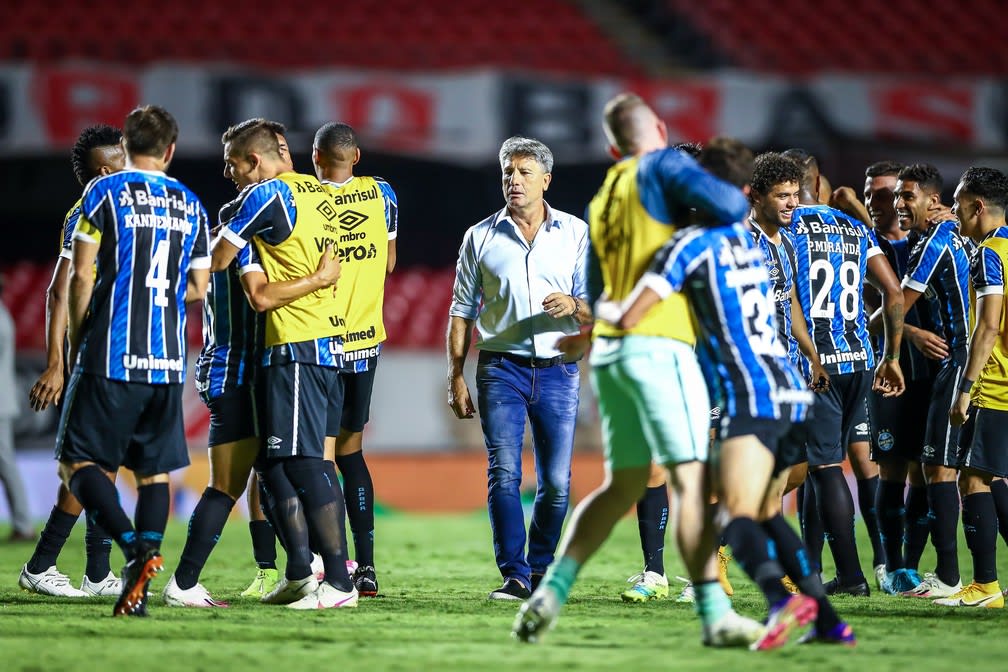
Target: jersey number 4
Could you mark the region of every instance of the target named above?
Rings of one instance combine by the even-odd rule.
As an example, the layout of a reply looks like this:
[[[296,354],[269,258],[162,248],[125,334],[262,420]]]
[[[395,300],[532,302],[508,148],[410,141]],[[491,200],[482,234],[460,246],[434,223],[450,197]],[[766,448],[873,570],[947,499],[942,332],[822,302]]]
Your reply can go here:
[[[828,260],[818,259],[811,264],[809,271],[811,287],[815,293],[810,312],[811,317],[832,320],[836,312],[836,304],[830,300],[835,279],[834,267]],[[839,278],[841,290],[839,298],[839,306],[842,317],[848,321],[856,319],[859,307],[859,294],[861,287],[860,268],[854,261],[844,261],[839,268]]]
[[[151,265],[145,279],[145,285],[153,291],[153,305],[160,307],[165,307],[169,306],[168,291],[172,285],[167,273],[170,249],[169,240],[162,240],[158,243],[151,261]]]

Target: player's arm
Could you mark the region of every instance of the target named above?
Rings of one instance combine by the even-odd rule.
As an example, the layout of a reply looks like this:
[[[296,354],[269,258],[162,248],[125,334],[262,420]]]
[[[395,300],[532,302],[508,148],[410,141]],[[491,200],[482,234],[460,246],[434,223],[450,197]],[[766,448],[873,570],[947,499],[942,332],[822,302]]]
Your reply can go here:
[[[185,298],[186,303],[202,301],[206,296],[209,283],[210,272],[210,268],[190,268],[187,277],[187,284]]]
[[[968,347],[967,363],[959,383],[956,397],[950,410],[950,419],[953,425],[959,426],[965,422],[970,400],[970,391],[976,379],[981,373],[989,358],[999,335],[1004,297],[1002,293],[991,293],[977,296],[976,307],[976,323]]]
[[[792,284],[790,305],[791,317],[791,334],[795,339],[801,352],[810,363],[811,373],[810,385],[816,392],[825,392],[829,387],[829,375],[823,367],[808,330],[807,324],[797,294],[796,287]]]
[[[68,324],[68,295],[71,260],[61,254],[57,259],[51,280],[46,292],[46,336],[47,366],[29,393],[30,403],[33,410],[38,411],[45,410],[49,404],[57,404],[64,385],[64,346]]]
[[[741,221],[748,214],[750,207],[749,201],[739,188],[712,175],[698,165],[695,160],[678,151],[664,151],[642,158],[642,168],[638,176],[642,202],[647,211],[661,220],[662,208],[655,202],[659,200],[666,201],[669,197],[688,207],[692,207],[712,217],[716,226]]]
[[[903,392],[905,384],[899,362],[899,355],[903,331],[904,311],[903,294],[896,276],[883,254],[875,254],[867,259],[867,281],[882,294],[882,316],[884,328],[884,350],[882,360],[877,367],[873,389],[882,392],[884,396],[897,396]]]
[[[828,205],[844,212],[850,216],[860,221],[869,229],[874,228],[873,222],[864,204],[860,201],[852,188],[846,186],[842,186],[833,191]]]
[[[388,251],[386,273],[388,275],[392,273],[395,267],[397,258],[396,238],[393,238],[388,241]]]
[[[211,246],[211,259],[210,272],[217,272],[226,269],[236,257],[241,248],[229,239],[225,238],[224,233],[227,229],[225,227],[217,236],[214,240]]]
[[[386,275],[391,274],[396,264],[397,256],[397,249],[396,244],[398,228],[398,211],[397,196],[391,186],[383,180],[377,180],[380,189],[384,200],[385,215],[388,234],[388,250],[386,270]]]
[[[335,286],[341,273],[341,263],[330,242],[326,247],[318,262],[316,270],[311,274],[300,278],[282,281],[269,281],[261,266],[254,264],[240,268],[242,286],[250,304],[255,311],[262,312],[279,308],[321,289]]]
[[[74,365],[79,348],[81,335],[81,328],[86,317],[94,289],[94,267],[99,247],[98,241],[87,240],[84,235],[76,233],[72,245],[72,260],[69,277],[68,300],[68,328],[70,363]],[[87,221],[82,218],[77,231]]]
[[[453,299],[449,311],[449,318],[446,335],[448,402],[457,418],[472,418],[476,410],[463,375],[465,361],[470,347],[473,329],[482,297],[482,285],[470,229],[464,236],[456,266],[456,275],[453,287]]]

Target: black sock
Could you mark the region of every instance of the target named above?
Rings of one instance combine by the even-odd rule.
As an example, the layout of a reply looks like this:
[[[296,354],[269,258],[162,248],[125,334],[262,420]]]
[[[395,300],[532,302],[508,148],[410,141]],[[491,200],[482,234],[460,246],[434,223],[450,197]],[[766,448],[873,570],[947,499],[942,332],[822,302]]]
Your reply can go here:
[[[355,558],[360,566],[374,566],[374,489],[370,473],[361,451],[348,455],[336,457],[336,464],[343,479],[343,488],[346,512],[355,546]]]
[[[107,578],[111,570],[110,565],[110,556],[112,540],[108,533],[94,521],[93,516],[85,514],[86,524],[85,540],[86,560],[86,566],[85,573],[91,581],[98,582]]]
[[[776,549],[763,528],[752,519],[747,517],[736,517],[725,527],[723,535],[727,544],[732,550],[733,556],[747,574],[759,587],[766,597],[768,605],[772,606],[789,597],[789,593],[781,583],[785,572],[776,558]]]
[[[876,509],[878,513],[880,536],[885,547],[886,567],[887,572],[892,572],[904,568],[903,545],[906,514],[906,509],[904,505],[904,483],[881,480],[878,488]]]
[[[989,583],[997,580],[996,559],[997,516],[992,495],[986,492],[979,492],[962,498],[962,519],[966,542],[973,559],[974,581],[978,583]]]
[[[959,496],[956,482],[931,483],[927,488],[932,526],[931,530],[932,540],[937,555],[936,576],[947,585],[956,585],[960,580],[957,550],[957,531],[959,516]]]
[[[825,532],[822,525],[822,521],[819,514],[814,485],[810,478],[798,488],[801,492],[802,512],[801,521],[802,537],[809,554],[809,559],[813,571],[818,574],[822,572],[822,554],[825,541]]]
[[[872,547],[873,559],[872,563],[874,567],[886,562],[885,550],[881,540],[877,510],[875,505],[879,483],[879,477],[875,476],[867,479],[859,479],[857,482],[858,504],[859,511],[865,524]]]
[[[275,569],[277,556],[276,549],[276,536],[271,525],[266,520],[250,520],[249,529],[252,542],[254,558],[257,565],[260,569]]]
[[[998,479],[991,482],[991,493],[993,498],[998,519],[998,529],[1003,540],[1008,544],[1008,484],[1003,480]]]
[[[637,502],[636,509],[641,547],[645,563],[644,569],[661,575],[665,574],[663,558],[664,543],[669,511],[668,485],[664,483],[659,486],[647,488],[642,498]]]
[[[311,566],[312,555],[309,548],[308,529],[304,509],[295,487],[287,476],[283,461],[277,460],[269,464],[259,475],[267,490],[267,500],[271,510],[278,538],[282,539],[287,556],[285,576],[288,580],[300,580],[311,574]]]
[[[347,572],[346,563],[348,559],[344,523],[343,498],[335,494],[340,485],[329,481],[323,471],[323,460],[315,458],[299,458],[285,462],[285,471],[304,505],[305,517],[312,531],[325,567],[325,581],[344,592],[353,590],[353,584]]]
[[[200,574],[220,536],[235,502],[229,495],[221,491],[208,487],[204,491],[190,518],[187,537],[179,562],[174,574],[178,587],[185,591],[191,588],[199,581]]]
[[[261,510],[272,530],[275,538],[282,548],[286,549],[286,543],[283,536],[283,531],[277,522],[275,510],[275,500],[269,492],[265,483],[265,475],[259,472],[257,480],[260,496],[260,502]]]
[[[866,582],[859,563],[854,531],[854,521],[853,500],[840,466],[832,466],[810,472],[810,477],[813,481],[819,512],[837,570],[837,577],[841,586],[851,586]]]
[[[808,555],[808,551],[802,543],[800,537],[781,515],[777,515],[761,524],[776,546],[778,559],[784,569],[802,593],[816,600],[819,607],[816,625],[819,632],[827,632],[840,622],[839,618],[825,594],[818,572],[813,571]]]
[[[168,483],[153,483],[137,488],[137,502],[134,521],[138,539],[149,548],[160,549],[169,515],[170,503],[170,493]]]
[[[109,479],[101,468],[96,465],[89,465],[77,470],[70,479],[69,488],[72,493],[82,505],[90,516],[110,535],[123,552],[127,560],[132,559],[136,549],[136,534],[127,515],[121,506],[115,486]]]
[[[26,564],[29,572],[38,574],[55,565],[58,556],[70,534],[78,516],[69,514],[54,506],[43,529],[32,556]]]
[[[931,524],[926,486],[911,486],[908,491],[906,502],[906,525],[904,563],[906,568],[915,570],[919,569],[920,558],[926,545],[930,534]]]

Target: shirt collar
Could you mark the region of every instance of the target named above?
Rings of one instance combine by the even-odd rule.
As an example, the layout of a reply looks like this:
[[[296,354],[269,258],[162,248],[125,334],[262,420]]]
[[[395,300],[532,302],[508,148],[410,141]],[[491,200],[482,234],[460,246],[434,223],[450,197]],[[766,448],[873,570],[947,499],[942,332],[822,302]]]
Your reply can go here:
[[[560,219],[554,215],[554,212],[548,203],[544,199],[545,215],[544,224],[547,232],[554,226],[560,226]],[[507,205],[498,212],[493,225],[497,226],[504,222],[514,225],[515,224],[508,211]]]

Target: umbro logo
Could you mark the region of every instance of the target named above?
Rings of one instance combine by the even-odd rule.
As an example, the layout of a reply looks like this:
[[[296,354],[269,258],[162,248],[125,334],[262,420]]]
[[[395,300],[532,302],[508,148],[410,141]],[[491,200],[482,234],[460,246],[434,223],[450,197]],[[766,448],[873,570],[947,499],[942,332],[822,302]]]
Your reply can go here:
[[[367,221],[368,217],[367,215],[351,210],[347,210],[340,216],[339,221],[342,229],[350,231]]]
[[[321,214],[325,217],[327,221],[332,221],[337,215],[335,209],[328,199],[320,202],[316,209]]]
[[[276,436],[270,436],[267,440],[267,444],[272,447],[275,447],[281,444],[283,441],[282,439]]]

